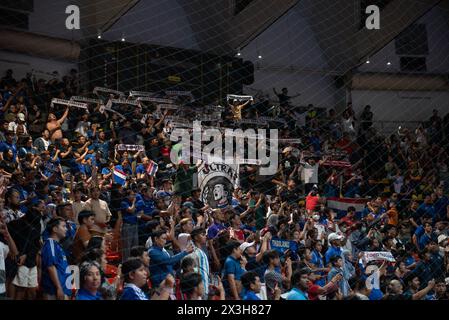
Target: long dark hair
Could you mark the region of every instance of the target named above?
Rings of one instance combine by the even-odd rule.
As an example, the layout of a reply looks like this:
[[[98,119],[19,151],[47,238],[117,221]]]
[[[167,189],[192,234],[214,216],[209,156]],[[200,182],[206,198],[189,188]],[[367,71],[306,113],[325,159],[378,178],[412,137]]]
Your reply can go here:
[[[91,267],[96,267],[99,271],[101,275],[101,271],[100,264],[96,261],[86,261],[80,264],[80,286],[81,288],[84,287],[85,279]]]
[[[5,207],[7,207],[11,208],[11,205],[10,198],[13,194],[14,193],[20,194],[18,190],[14,188],[10,188],[6,191],[5,198]],[[14,208],[12,209],[16,209],[18,208]]]

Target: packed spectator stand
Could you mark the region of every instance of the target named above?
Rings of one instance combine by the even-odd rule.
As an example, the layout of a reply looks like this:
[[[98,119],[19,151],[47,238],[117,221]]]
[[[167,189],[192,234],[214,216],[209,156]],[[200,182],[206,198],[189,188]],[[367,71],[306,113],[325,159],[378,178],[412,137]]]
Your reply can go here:
[[[18,82],[10,69],[0,81],[0,202],[0,276],[0,299],[93,300],[241,300],[377,300],[386,299],[447,300],[449,283],[449,173],[448,169],[449,113],[442,118],[436,110],[416,128],[407,128],[407,124],[386,135],[373,127],[375,116],[368,105],[360,115],[355,114],[350,103],[341,111],[320,109],[310,105],[301,109],[291,106],[287,90],[277,93],[278,102],[273,104],[264,94],[256,97],[231,95],[216,105],[202,106],[188,93],[181,91],[147,93],[135,91],[125,93],[105,88],[82,89],[75,69],[59,80],[57,74],[50,80],[36,79],[30,74]],[[190,130],[194,120],[201,121],[203,128],[278,129],[278,167],[274,175],[261,175],[257,163],[241,162],[238,167],[239,182],[228,196],[231,200],[222,205],[208,202],[197,182],[201,163],[172,162],[171,154],[180,144],[169,137],[177,127]]]

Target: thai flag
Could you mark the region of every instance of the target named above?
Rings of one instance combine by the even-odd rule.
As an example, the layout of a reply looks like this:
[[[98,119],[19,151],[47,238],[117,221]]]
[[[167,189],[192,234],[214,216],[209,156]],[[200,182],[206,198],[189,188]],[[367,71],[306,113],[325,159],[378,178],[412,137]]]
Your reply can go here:
[[[327,200],[327,207],[331,209],[337,213],[337,220],[346,215],[348,207],[353,206],[356,210],[356,216],[360,216],[366,205],[369,199],[361,198],[348,198],[329,197]]]
[[[146,171],[149,176],[155,176],[158,170],[158,166],[157,163],[151,160],[148,166]]]
[[[114,182],[118,184],[125,185],[127,176],[126,173],[122,170],[121,166],[115,166],[114,169],[113,174]]]

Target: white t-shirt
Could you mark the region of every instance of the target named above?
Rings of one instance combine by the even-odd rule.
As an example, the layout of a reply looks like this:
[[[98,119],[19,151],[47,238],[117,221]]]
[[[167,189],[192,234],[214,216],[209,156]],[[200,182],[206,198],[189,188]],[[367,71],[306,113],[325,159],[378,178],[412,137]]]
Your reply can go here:
[[[318,184],[318,172],[319,164],[317,163],[316,162],[313,166],[307,163],[306,162],[303,166],[302,173],[302,179],[304,183],[311,183]]]
[[[75,132],[78,132],[79,134],[84,136],[87,137],[87,133],[90,127],[90,122],[83,121],[79,121],[75,129]]]
[[[396,193],[400,193],[401,191],[401,189],[404,183],[404,177],[402,176],[400,176],[396,178],[394,182],[394,189]]]
[[[17,129],[19,125],[18,123],[14,122],[10,122],[8,126],[8,130],[10,131],[14,131],[14,133],[17,133]],[[23,124],[23,135],[27,135],[28,133],[27,129],[25,124]]]
[[[342,119],[342,121],[343,131],[349,133],[354,133],[355,131],[353,125],[353,121],[352,117],[348,119]]]
[[[314,226],[315,230],[316,228],[318,233],[317,238],[317,240],[321,240],[319,241],[323,242],[325,234],[326,234],[326,230],[325,226],[319,223],[315,223]]]
[[[2,294],[6,292],[6,284],[5,286],[6,280],[5,260],[9,252],[9,247],[4,243],[0,241],[0,294]]]

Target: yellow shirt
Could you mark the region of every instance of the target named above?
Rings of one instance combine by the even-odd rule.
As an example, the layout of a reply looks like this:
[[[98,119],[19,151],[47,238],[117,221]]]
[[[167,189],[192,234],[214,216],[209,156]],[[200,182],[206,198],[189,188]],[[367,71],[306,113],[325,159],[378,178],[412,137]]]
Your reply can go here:
[[[234,119],[235,120],[241,120],[242,118],[241,112],[243,108],[243,105],[240,105],[236,106],[232,106],[231,109]]]

